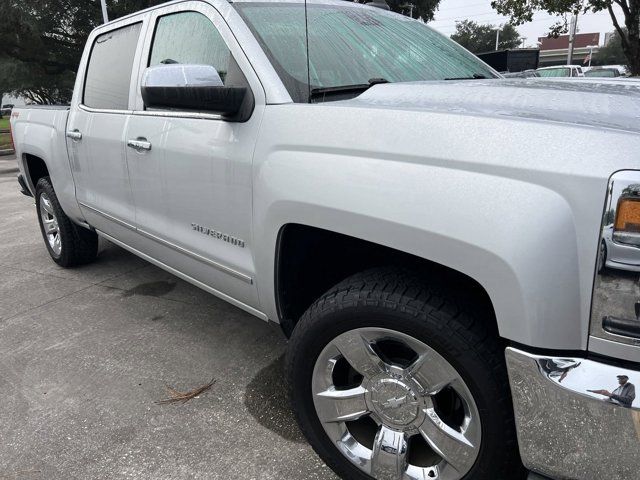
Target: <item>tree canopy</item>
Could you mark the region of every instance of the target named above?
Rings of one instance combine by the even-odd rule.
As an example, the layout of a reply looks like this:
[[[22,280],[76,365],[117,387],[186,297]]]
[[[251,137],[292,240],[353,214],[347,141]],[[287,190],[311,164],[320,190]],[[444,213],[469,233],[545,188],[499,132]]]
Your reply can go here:
[[[87,38],[91,31],[102,23],[102,14],[100,0],[2,0],[3,26],[0,30],[0,92],[23,96],[36,103],[65,103],[70,101],[76,74]],[[432,19],[440,0],[387,0],[391,10],[428,21]],[[113,19],[161,3],[167,0],[107,0],[109,18]],[[357,0],[365,4],[367,0]]]
[[[404,0],[387,0],[387,3],[392,11],[403,14],[407,16],[411,16],[416,19],[420,18],[426,22],[433,20],[435,12],[441,0],[416,0],[412,1]]]
[[[62,103],[70,101],[75,77],[86,40],[90,32],[102,22],[102,17],[100,0],[49,0],[45,3],[41,0],[3,0],[3,25],[0,31],[0,91],[23,96],[37,103]],[[109,15],[111,19],[163,2],[161,0],[109,0]]]
[[[491,5],[499,13],[511,17],[511,22],[518,25],[531,21],[535,12],[544,11],[551,15],[559,15],[563,19],[552,27],[550,34],[555,35],[568,32],[568,15],[581,13],[607,11],[611,17],[613,25],[619,36],[622,49],[626,57],[629,68],[634,75],[640,75],[640,0],[492,0]],[[615,4],[621,9],[623,18],[619,19],[614,10]]]
[[[607,43],[596,53],[593,54],[592,65],[609,65],[616,64],[627,65],[627,59],[622,48],[621,36],[615,31]]]
[[[450,38],[474,53],[481,53],[495,50],[496,36],[496,28],[500,29],[498,49],[507,49],[519,47],[520,41],[519,34],[514,26],[510,24],[506,24],[500,28],[495,26],[488,24],[480,24],[471,20],[464,20],[456,23],[456,32]]]

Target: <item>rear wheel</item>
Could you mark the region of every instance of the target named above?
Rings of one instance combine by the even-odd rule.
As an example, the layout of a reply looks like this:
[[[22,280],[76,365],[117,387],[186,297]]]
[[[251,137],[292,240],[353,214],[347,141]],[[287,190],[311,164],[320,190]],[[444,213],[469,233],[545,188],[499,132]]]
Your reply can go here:
[[[67,267],[89,263],[96,258],[98,249],[98,239],[96,233],[75,225],[67,216],[62,209],[49,177],[42,177],[36,185],[36,205],[41,232],[51,258],[60,266]]]
[[[293,333],[287,359],[287,366],[293,406],[302,429],[317,453],[343,478],[366,479],[515,479],[524,476],[518,453],[503,348],[496,337],[488,333],[478,318],[474,319],[453,299],[421,286],[420,281],[407,273],[389,270],[373,270],[347,279],[319,299],[305,314]]]

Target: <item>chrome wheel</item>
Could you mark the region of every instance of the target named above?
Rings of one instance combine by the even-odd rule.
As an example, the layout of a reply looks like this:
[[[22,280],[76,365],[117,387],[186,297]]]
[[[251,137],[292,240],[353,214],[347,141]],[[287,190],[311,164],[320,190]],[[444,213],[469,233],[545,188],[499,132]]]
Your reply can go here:
[[[430,479],[451,480],[463,478],[472,468],[478,456],[481,438],[481,426],[477,406],[465,382],[449,362],[426,344],[406,334],[384,328],[360,328],[343,333],[335,338],[323,349],[315,364],[312,381],[312,391],[315,410],[326,433],[334,444],[348,460],[364,472],[378,479]]]
[[[46,193],[42,193],[40,196],[39,206],[39,210],[41,217],[45,236],[54,255],[59,256],[62,248],[61,239],[58,220],[54,212],[54,210],[50,200]]]

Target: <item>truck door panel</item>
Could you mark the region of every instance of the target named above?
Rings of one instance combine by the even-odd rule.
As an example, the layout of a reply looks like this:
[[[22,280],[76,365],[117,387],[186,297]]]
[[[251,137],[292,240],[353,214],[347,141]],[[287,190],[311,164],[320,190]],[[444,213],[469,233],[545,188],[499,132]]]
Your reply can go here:
[[[136,110],[131,117],[126,134],[126,155],[135,205],[135,224],[140,235],[151,241],[145,244],[145,252],[163,256],[172,267],[248,305],[257,307],[257,294],[253,279],[254,271],[251,224],[252,206],[251,162],[262,109],[257,107],[247,122],[227,121],[220,116],[204,112]],[[198,2],[190,2],[159,10],[154,17],[155,32],[145,51],[142,68],[171,62],[214,65],[225,83],[248,80],[230,77],[243,75],[234,58],[231,34],[223,20],[213,8]],[[147,148],[135,147],[141,140]]]
[[[138,46],[142,36],[142,21],[138,20],[97,36],[93,43],[86,71],[84,88],[78,105],[72,109],[67,127],[67,137],[76,187],[76,196],[84,215],[92,226],[109,232],[114,221],[132,225],[135,218],[123,141],[126,128],[130,116],[129,101],[133,70],[137,63]]]

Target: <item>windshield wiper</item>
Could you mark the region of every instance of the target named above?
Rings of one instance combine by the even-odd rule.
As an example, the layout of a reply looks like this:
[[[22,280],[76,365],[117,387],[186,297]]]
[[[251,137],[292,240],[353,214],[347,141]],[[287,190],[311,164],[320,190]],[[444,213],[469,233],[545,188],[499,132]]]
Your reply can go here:
[[[468,77],[458,77],[446,78],[443,80],[469,80],[480,79],[484,79],[488,78],[484,75],[475,73],[472,76]]]
[[[355,93],[359,94],[378,84],[389,83],[389,81],[383,78],[372,78],[365,84],[358,84],[337,86],[313,88],[310,93],[310,100],[318,97],[335,94],[344,94]]]

